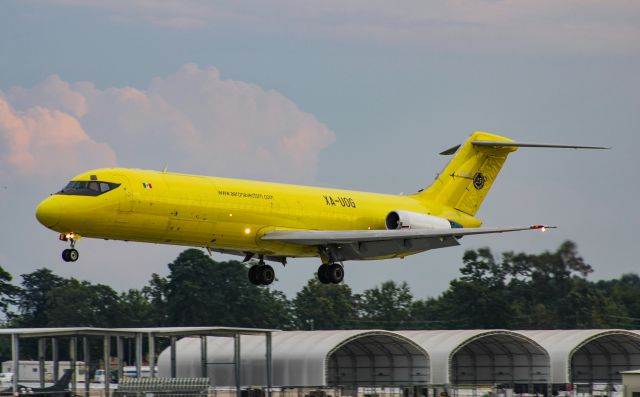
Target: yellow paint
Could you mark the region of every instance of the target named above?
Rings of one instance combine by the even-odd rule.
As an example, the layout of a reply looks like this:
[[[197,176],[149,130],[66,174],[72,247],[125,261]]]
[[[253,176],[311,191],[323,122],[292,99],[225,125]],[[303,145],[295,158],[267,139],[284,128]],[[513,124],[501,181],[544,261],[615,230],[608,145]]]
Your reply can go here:
[[[319,230],[359,230],[384,229],[386,215],[392,210],[404,210],[439,216],[467,227],[477,227],[482,224],[474,215],[485,197],[506,157],[513,147],[500,148],[476,147],[470,144],[471,140],[511,140],[486,133],[475,132],[461,148],[431,187],[420,193],[404,196],[223,178],[187,175],[156,171],[116,168],[92,170],[73,177],[73,181],[89,181],[93,175],[99,181],[118,183],[119,187],[98,196],[52,195],[41,203],[37,210],[37,217],[44,225],[62,234],[72,233],[85,237],[182,245],[253,252],[259,254],[283,256],[318,256],[316,248],[260,240],[267,231],[278,229]],[[483,189],[473,188],[473,175],[481,171],[486,178]],[[145,188],[143,184],[150,184],[152,188]]]

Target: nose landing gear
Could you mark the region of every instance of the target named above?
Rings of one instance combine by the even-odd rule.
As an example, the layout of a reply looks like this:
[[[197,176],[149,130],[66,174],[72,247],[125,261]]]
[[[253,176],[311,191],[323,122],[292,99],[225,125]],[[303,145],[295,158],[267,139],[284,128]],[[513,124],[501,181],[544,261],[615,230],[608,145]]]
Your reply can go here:
[[[67,249],[63,250],[62,255],[62,259],[66,262],[74,262],[78,260],[79,256],[79,254],[77,250],[72,248],[73,249]]]
[[[72,235],[60,234],[60,240],[65,241],[70,241],[71,249],[66,249],[62,251],[62,259],[66,262],[74,262],[78,260],[79,256],[78,251],[74,248],[76,240],[75,235],[71,234]]]

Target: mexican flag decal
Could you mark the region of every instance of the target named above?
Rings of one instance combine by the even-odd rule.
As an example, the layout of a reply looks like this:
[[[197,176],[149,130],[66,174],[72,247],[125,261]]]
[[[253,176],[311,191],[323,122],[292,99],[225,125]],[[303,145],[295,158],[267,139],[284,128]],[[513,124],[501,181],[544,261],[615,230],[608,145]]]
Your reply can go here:
[[[151,183],[142,182],[144,183],[142,183],[143,187],[143,188],[148,189],[152,189],[153,187]]]

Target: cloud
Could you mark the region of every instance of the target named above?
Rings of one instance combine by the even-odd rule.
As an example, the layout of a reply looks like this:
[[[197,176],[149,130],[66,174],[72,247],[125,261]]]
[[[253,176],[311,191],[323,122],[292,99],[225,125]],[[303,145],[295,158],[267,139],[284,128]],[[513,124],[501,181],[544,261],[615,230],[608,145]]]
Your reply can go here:
[[[51,75],[35,87],[31,89],[15,86],[10,88],[7,94],[13,105],[17,108],[23,109],[36,106],[54,109],[68,113],[76,117],[82,117],[86,112],[86,101],[83,95],[73,90],[70,84],[64,81],[57,75]]]
[[[28,108],[24,111],[15,111],[5,97],[0,94],[0,138],[3,143],[0,147],[0,162],[3,173],[9,170],[15,171],[20,174],[37,175],[68,174],[82,168],[92,168],[98,166],[115,165],[115,156],[112,150],[106,145],[92,140],[84,131],[77,119],[70,115],[61,111],[38,106]]]
[[[40,164],[63,162],[68,169],[67,158],[75,158],[76,172],[84,171],[88,165],[112,165],[116,155],[104,156],[105,150],[117,154],[118,164],[129,167],[160,169],[167,164],[175,171],[224,176],[246,177],[296,182],[309,181],[315,177],[319,152],[335,139],[335,135],[312,115],[301,111],[292,101],[275,91],[267,91],[256,85],[238,81],[222,79],[216,68],[203,69],[188,63],[169,76],[154,78],[146,89],[127,87],[111,87],[100,89],[90,82],[68,83],[53,75],[33,88],[13,87],[7,91],[3,116],[9,150],[1,159],[16,169],[33,172]],[[93,162],[80,159],[73,149],[63,156],[56,156],[44,150],[52,145],[72,149],[79,144],[74,142],[94,143],[101,154],[92,156]],[[35,133],[20,125],[35,125],[39,126]]]
[[[116,0],[108,2],[93,0],[48,0],[55,4],[83,7],[94,7],[112,13],[111,19],[133,23],[149,23],[159,27],[177,29],[194,29],[222,24],[257,31],[282,31],[359,41],[396,45],[412,45],[449,51],[482,52],[487,51],[533,53],[548,52],[637,54],[640,49],[640,3],[632,0],[570,0],[559,2],[551,0],[437,0],[433,1],[413,0],[398,2],[375,0],[356,0],[348,2],[333,0],[311,3],[296,0],[252,1],[223,0],[217,1],[192,0],[153,2],[142,0]]]

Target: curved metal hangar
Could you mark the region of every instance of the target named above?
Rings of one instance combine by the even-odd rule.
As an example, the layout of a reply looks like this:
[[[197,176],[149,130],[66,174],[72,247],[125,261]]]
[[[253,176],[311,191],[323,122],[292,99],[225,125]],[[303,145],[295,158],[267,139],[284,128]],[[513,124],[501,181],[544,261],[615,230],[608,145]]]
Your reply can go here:
[[[562,390],[570,383],[596,383],[619,384],[621,380],[620,372],[640,368],[640,332],[621,330],[562,330],[538,331],[474,330],[407,331],[282,331],[273,333],[273,384],[282,387],[385,386],[430,385],[502,385],[523,392],[543,391],[552,384],[555,390]],[[257,336],[241,336],[241,383],[246,386],[265,385],[265,339]],[[177,342],[176,357],[177,376],[202,376],[201,339],[185,338]],[[233,361],[234,348],[233,339],[209,337],[207,363],[221,363]],[[209,365],[206,370],[216,386],[227,386],[235,384],[233,368],[227,365]],[[171,354],[168,348],[158,358],[160,376],[170,376]]]

